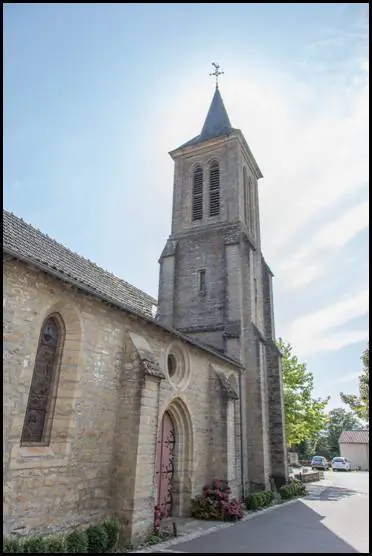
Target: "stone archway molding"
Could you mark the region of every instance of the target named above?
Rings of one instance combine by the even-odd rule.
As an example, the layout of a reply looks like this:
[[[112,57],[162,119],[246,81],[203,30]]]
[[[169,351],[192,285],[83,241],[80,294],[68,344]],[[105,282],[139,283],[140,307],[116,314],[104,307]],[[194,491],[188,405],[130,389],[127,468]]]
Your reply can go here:
[[[180,516],[187,515],[189,511],[193,488],[193,472],[194,456],[193,452],[194,448],[192,418],[186,402],[178,396],[170,400],[165,410],[170,416],[173,422],[175,431],[174,465],[173,488],[173,516]]]

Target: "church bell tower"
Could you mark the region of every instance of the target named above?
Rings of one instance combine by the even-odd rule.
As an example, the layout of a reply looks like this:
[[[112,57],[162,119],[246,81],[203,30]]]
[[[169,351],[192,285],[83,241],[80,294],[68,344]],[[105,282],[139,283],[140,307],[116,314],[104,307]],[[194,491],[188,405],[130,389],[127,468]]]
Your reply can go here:
[[[258,183],[263,176],[241,130],[232,126],[221,96],[218,84],[219,66],[215,65],[216,88],[201,133],[169,153],[175,164],[171,234],[160,257],[160,269],[158,311],[157,317],[159,321],[240,362],[243,368],[240,392],[244,407],[242,430],[244,438],[244,474],[247,488],[269,486],[269,477],[278,477],[279,484],[286,476],[286,454],[280,369],[280,355],[275,345],[272,288],[272,274],[261,253]]]

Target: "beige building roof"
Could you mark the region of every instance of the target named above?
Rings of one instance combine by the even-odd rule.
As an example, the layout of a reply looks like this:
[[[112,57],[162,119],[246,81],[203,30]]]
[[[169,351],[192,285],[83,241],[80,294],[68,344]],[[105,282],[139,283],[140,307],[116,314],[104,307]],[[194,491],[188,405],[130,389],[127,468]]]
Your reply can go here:
[[[369,443],[369,430],[356,430],[354,431],[343,431],[340,437],[339,442],[340,443],[360,443],[365,444]]]

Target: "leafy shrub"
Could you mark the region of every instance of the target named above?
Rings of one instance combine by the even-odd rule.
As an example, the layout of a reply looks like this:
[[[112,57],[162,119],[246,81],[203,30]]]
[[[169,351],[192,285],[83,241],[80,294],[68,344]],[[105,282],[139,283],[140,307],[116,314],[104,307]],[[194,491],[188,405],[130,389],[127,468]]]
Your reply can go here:
[[[47,548],[46,545],[45,538],[44,538],[40,536],[33,536],[25,539],[23,544],[24,552],[25,553],[45,553]]]
[[[229,496],[231,493],[231,489],[226,481],[214,480],[211,485],[206,485],[203,489],[203,494],[194,498],[191,502],[191,515],[197,519],[229,521],[241,519],[244,514],[243,505],[235,499],[230,501],[229,500]]]
[[[206,497],[205,495],[201,495],[191,500],[191,514],[194,518],[203,520],[219,520],[221,517],[221,512],[219,511],[218,504],[216,501]]]
[[[108,535],[105,529],[102,525],[92,525],[87,528],[86,533],[88,541],[88,553],[103,553],[106,551],[108,544]]]
[[[46,545],[46,552],[51,553],[65,553],[65,540],[63,536],[64,535],[51,535],[53,536],[46,537],[45,541]]]
[[[87,535],[85,531],[74,530],[66,536],[65,540],[65,544],[67,553],[88,553],[88,540]]]
[[[10,537],[4,537],[3,540],[3,553],[15,553],[19,554],[24,552],[24,549],[22,541],[19,536],[14,536],[14,535]]]
[[[147,537],[146,542],[147,544],[152,546],[153,545],[158,543],[162,541],[162,537],[159,533],[153,532]]]
[[[290,486],[288,485],[283,485],[279,490],[280,495],[283,500],[289,499],[291,497]]]
[[[103,526],[107,534],[108,539],[107,544],[106,550],[109,552],[113,549],[114,549],[118,541],[120,526],[118,520],[114,519],[107,519],[103,524]]]
[[[286,500],[296,496],[302,496],[306,494],[306,488],[305,486],[301,481],[297,480],[293,480],[292,482],[286,485],[283,485],[279,490],[280,495],[283,500]]]
[[[274,499],[274,493],[270,491],[262,491],[260,492],[250,493],[245,500],[246,508],[250,510],[257,510],[265,507],[270,505]]]

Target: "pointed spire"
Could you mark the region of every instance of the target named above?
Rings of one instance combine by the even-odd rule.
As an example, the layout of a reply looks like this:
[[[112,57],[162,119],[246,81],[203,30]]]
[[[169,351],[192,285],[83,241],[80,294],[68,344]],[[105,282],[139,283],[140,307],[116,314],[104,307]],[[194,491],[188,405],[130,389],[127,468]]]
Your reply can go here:
[[[223,134],[231,133],[232,127],[217,84],[213,98],[204,124],[200,136],[200,141],[202,141],[216,137],[217,137]]]
[[[179,147],[180,148],[195,145],[204,141],[228,134],[235,130],[232,127],[218,87],[218,80],[219,76],[224,74],[224,72],[220,71],[220,66],[213,62],[214,72],[209,75],[216,77],[216,89],[202,129],[201,134],[188,141]]]
[[[231,133],[234,129],[231,124],[218,87],[217,83],[215,92],[202,129],[201,134],[188,141],[179,147],[180,148],[197,144],[207,140],[219,137],[219,136]]]

